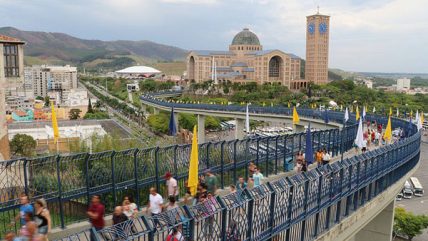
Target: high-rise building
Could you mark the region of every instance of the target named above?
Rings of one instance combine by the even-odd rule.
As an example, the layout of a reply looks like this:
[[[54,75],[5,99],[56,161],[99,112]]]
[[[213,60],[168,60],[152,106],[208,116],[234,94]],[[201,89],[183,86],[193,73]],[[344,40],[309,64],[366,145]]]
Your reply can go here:
[[[314,15],[307,16],[306,46],[306,54],[305,77],[306,80],[317,84],[322,83],[326,83],[328,80],[328,63],[329,41],[329,26],[330,16],[319,14],[319,12]]]
[[[0,160],[9,159],[9,146],[6,121],[6,96],[16,95],[23,90],[24,69],[23,48],[24,42],[18,39],[7,36],[0,35]]]
[[[411,80],[408,78],[399,78],[401,79],[397,79],[397,83],[396,87],[397,91],[406,91],[410,90]]]
[[[32,80],[34,93],[34,96],[39,96],[43,97],[47,96],[49,91],[52,91],[61,93],[65,91],[77,88],[77,68],[68,65],[64,66],[49,66],[43,65],[41,66],[35,66],[26,68],[26,77]]]

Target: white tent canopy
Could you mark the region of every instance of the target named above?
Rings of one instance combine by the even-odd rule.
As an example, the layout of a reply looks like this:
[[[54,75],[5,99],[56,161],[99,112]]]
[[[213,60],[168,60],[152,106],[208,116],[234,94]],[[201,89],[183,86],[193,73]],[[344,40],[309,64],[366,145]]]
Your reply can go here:
[[[121,74],[157,74],[162,72],[154,68],[146,66],[133,66],[121,70],[115,71],[116,73]]]

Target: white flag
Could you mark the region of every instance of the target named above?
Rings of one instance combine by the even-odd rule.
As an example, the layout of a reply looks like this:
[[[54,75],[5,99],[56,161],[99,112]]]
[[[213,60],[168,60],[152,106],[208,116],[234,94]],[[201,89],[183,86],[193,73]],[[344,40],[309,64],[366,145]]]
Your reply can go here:
[[[399,117],[399,109],[397,107],[396,116]]]
[[[375,107],[373,107],[373,113],[377,112],[376,111]]]
[[[349,114],[348,109],[346,106],[344,118],[345,124],[349,119]]]
[[[418,130],[422,129],[422,127],[421,118],[420,118],[418,110],[417,110],[415,118],[416,122],[416,125]]]
[[[360,149],[363,148],[364,144],[363,130],[362,127],[362,118],[360,118],[359,121],[358,129],[355,141],[356,147],[357,145]]]
[[[364,105],[363,107],[362,118],[365,119],[366,113],[366,109]]]
[[[246,119],[245,128],[247,133],[250,133],[250,127],[249,112],[249,106],[247,103],[246,110]]]

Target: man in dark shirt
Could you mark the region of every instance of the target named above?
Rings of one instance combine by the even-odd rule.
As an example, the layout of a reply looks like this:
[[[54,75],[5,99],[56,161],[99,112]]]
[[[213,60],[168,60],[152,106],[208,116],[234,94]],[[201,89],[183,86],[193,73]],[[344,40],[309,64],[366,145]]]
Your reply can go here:
[[[128,220],[128,218],[123,212],[122,206],[116,206],[114,210],[113,217],[113,225],[115,225],[124,222]]]
[[[88,209],[87,214],[89,217],[90,222],[95,229],[96,231],[100,230],[105,227],[104,226],[104,220],[105,208],[103,204],[101,203],[100,196],[98,195],[93,195],[91,201],[91,203]],[[95,236],[96,235],[91,232],[91,241],[92,241],[96,240]]]

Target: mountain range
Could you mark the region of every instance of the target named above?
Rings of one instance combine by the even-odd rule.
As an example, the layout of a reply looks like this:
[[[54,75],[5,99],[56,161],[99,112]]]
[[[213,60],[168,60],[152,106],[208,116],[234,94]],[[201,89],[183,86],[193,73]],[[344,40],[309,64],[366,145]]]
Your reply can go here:
[[[82,39],[62,33],[57,33],[34,31],[25,31],[10,27],[1,27],[0,34],[17,38],[26,42],[25,49],[25,64],[29,65],[36,64],[71,64],[88,69],[97,69],[101,68],[108,69],[116,69],[134,64],[147,64],[159,62],[164,62],[183,61],[187,53],[187,50],[171,46],[161,44],[146,40],[136,41],[121,40],[113,41],[91,40]]]

